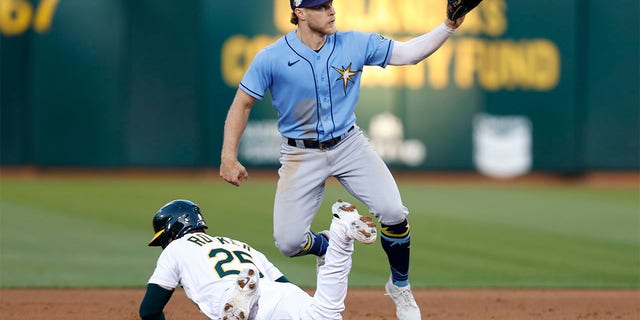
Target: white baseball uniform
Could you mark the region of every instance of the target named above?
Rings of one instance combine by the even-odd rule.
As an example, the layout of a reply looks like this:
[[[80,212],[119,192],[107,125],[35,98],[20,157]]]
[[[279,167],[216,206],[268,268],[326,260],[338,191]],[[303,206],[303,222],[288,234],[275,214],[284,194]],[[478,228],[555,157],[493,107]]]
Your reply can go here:
[[[344,309],[344,300],[346,296],[348,283],[347,278],[351,267],[353,247],[353,240],[345,239],[343,235],[337,234],[332,224],[329,248],[325,256],[326,264],[318,269],[316,294],[312,297],[300,288],[290,283],[283,283],[274,281],[284,275],[263,254],[243,242],[220,236],[208,235],[204,233],[192,233],[171,242],[162,252],[149,282],[167,288],[173,289],[182,284],[187,296],[194,302],[206,316],[212,319],[220,319],[223,307],[233,292],[235,276],[243,269],[252,266],[262,273],[259,285],[260,295],[258,312],[255,320],[268,319],[342,319],[341,313]]]

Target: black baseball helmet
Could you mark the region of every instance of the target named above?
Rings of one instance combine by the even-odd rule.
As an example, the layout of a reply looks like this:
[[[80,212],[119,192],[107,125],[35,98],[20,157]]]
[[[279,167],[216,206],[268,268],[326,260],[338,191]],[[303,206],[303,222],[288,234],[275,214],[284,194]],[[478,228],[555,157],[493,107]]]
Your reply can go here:
[[[153,219],[153,226],[155,233],[148,246],[160,246],[164,249],[168,244],[169,240],[175,240],[180,238],[191,230],[204,229],[208,228],[204,220],[199,208],[193,201],[178,199],[168,203],[158,210]]]

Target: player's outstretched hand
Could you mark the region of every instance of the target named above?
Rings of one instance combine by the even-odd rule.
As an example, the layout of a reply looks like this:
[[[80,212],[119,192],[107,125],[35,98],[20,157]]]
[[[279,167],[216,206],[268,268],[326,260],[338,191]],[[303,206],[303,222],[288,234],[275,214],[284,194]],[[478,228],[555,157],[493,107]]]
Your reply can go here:
[[[447,19],[446,23],[449,28],[455,29],[459,27],[462,23],[464,19],[464,16],[478,6],[483,0],[447,0]]]
[[[244,179],[248,179],[249,175],[246,169],[239,161],[235,160],[229,160],[227,161],[222,161],[220,167],[220,176],[227,182],[231,184],[236,186],[240,186],[243,180]]]
[[[463,22],[465,18],[465,16],[461,16],[455,20],[446,19],[445,23],[447,26],[448,27],[452,29],[457,29]]]

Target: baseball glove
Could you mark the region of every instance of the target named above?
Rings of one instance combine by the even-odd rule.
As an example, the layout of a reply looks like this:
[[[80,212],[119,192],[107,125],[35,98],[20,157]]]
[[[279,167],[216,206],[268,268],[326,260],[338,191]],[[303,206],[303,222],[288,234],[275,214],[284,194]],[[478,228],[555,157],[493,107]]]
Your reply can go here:
[[[477,6],[482,0],[447,0],[448,1],[447,12],[447,18],[453,21],[465,15]]]

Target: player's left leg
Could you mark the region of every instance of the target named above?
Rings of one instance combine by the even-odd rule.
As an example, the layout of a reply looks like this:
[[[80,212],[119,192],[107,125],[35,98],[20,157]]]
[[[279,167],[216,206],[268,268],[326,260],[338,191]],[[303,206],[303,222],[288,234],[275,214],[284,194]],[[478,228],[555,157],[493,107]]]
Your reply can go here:
[[[400,319],[420,319],[420,311],[411,294],[409,283],[410,242],[411,233],[410,226],[407,219],[408,209],[403,205],[398,187],[393,177],[385,163],[373,149],[363,134],[358,134],[346,140],[335,149],[335,159],[332,173],[345,187],[352,195],[364,203],[379,220],[381,224],[381,244],[387,256],[390,266],[391,276],[387,288],[398,289],[390,293],[397,307],[397,313]]]

